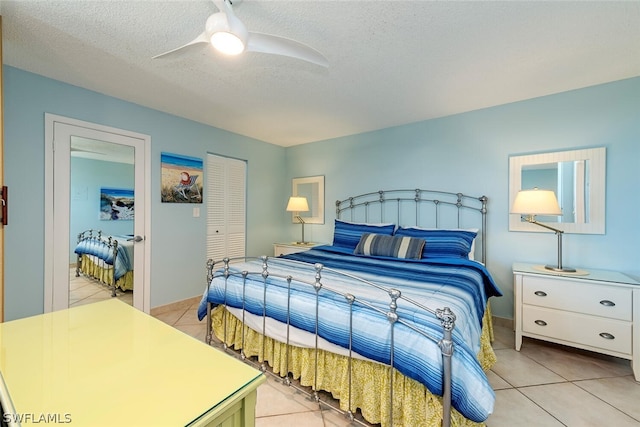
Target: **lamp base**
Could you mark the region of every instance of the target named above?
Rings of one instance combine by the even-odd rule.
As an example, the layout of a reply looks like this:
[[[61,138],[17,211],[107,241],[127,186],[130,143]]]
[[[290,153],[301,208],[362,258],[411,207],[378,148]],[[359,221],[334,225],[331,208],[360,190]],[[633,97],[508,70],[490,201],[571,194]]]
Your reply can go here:
[[[574,273],[578,271],[574,268],[568,267],[560,267],[552,265],[545,265],[545,269],[557,272],[572,273]]]

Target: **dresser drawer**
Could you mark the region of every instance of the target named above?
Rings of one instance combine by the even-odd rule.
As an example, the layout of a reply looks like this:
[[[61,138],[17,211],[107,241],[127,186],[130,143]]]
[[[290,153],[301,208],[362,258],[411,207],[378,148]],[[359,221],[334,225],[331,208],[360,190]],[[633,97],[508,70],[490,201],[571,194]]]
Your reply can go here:
[[[566,312],[534,306],[523,305],[522,328],[523,332],[530,333],[578,344],[620,353],[632,354],[632,326],[631,322],[609,319],[570,312]]]
[[[559,280],[555,278],[523,276],[522,280],[523,286],[522,303],[597,316],[627,321],[632,321],[632,289],[596,284],[588,284],[583,281]]]

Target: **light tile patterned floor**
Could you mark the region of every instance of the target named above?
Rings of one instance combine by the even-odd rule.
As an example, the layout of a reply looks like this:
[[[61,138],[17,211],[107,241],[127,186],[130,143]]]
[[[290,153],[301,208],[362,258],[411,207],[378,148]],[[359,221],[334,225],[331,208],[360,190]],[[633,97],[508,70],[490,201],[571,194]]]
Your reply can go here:
[[[111,298],[112,290],[108,287],[81,275],[76,277],[75,272],[75,268],[70,268],[70,276],[69,307],[72,307],[100,301]],[[128,291],[124,292],[118,289],[116,298],[117,298],[128,304],[133,305],[133,291]]]
[[[496,325],[494,348],[499,360],[488,375],[497,397],[494,414],[486,421],[488,427],[551,426],[640,426],[640,383],[634,381],[628,361],[525,338],[521,352],[514,351],[514,335],[511,328]],[[270,376],[268,381],[259,387],[256,414],[256,427],[275,427],[298,426],[313,427],[350,426],[349,421],[335,411],[319,409],[317,404],[309,400],[294,389],[283,385]],[[153,316],[200,340],[204,340],[206,329],[204,321],[198,322],[196,314],[198,297],[188,301],[152,310]]]

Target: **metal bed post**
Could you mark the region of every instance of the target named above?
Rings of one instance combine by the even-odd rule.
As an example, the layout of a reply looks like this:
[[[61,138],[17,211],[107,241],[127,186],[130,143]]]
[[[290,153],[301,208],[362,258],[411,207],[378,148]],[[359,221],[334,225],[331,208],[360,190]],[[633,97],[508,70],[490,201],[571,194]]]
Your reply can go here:
[[[207,303],[206,328],[206,341],[208,345],[211,345],[213,338],[213,334],[211,320],[211,303]],[[215,263],[212,259],[207,259],[207,270],[205,290],[205,295],[207,295],[211,281],[213,280],[213,270]]]
[[[116,297],[116,264],[118,252],[118,241],[114,239],[112,242],[112,237],[110,236],[108,240],[110,246],[114,247],[113,248],[113,253],[112,276],[112,297]]]
[[[80,253],[76,253],[77,257],[76,270],[75,277],[79,277],[81,268],[82,256]],[[82,232],[78,234],[77,243],[79,244],[82,240],[84,237],[84,232]]]
[[[226,310],[227,304],[227,297],[228,283],[228,279],[230,275],[229,268],[229,263],[230,259],[227,257],[223,259],[224,265],[224,273],[223,273],[225,280],[224,307]],[[227,343],[227,317],[226,312],[223,316],[223,348],[226,349],[228,348]]]
[[[351,294],[346,294],[345,297],[349,306],[349,340],[348,373],[348,404],[347,415],[350,421],[354,421],[355,417],[351,410],[352,404],[352,395],[353,391],[352,376],[353,342],[353,304],[355,300],[355,296]]]
[[[262,325],[262,334],[261,339],[262,343],[262,361],[260,367],[262,372],[266,372],[267,368],[264,362],[265,358],[266,327],[266,311],[267,303],[266,299],[267,293],[267,279],[269,275],[268,268],[268,256],[262,256],[262,273],[261,275],[263,279],[263,302]]]
[[[320,400],[318,392],[318,388],[317,384],[318,380],[318,366],[319,344],[318,340],[319,336],[319,292],[322,287],[321,278],[321,273],[323,266],[320,262],[313,265],[316,271],[315,278],[314,288],[316,292],[315,317],[315,364],[313,394],[314,400],[318,403]]]
[[[486,245],[487,213],[487,205],[488,199],[485,195],[478,198],[478,199],[482,204],[480,211],[482,216],[482,228],[481,232],[482,240],[482,262],[486,267],[487,255]]]
[[[443,427],[449,427],[451,422],[451,389],[452,357],[454,349],[452,338],[452,331],[454,327],[456,317],[449,307],[436,310],[436,315],[441,321],[443,328],[444,335],[438,344],[442,352],[443,366],[443,418],[442,423]]]
[[[247,277],[249,272],[245,270],[242,273],[242,280],[243,278],[242,285],[242,325],[246,324],[245,320],[246,306],[246,287]],[[242,360],[246,359],[245,346],[245,329],[243,326],[241,337],[241,347],[240,354]]]
[[[289,343],[290,343],[291,311],[291,288],[292,276],[290,275],[286,277],[287,285],[287,321],[286,334],[285,373],[285,377],[283,383],[288,386],[291,386],[291,381],[289,375],[289,354],[290,348]]]
[[[390,289],[388,293],[391,299],[389,306],[390,309],[386,316],[391,326],[390,333],[390,357],[389,370],[390,374],[389,389],[389,425],[392,427],[393,425],[394,390],[394,327],[399,317],[397,313],[397,301],[401,294],[400,290]]]

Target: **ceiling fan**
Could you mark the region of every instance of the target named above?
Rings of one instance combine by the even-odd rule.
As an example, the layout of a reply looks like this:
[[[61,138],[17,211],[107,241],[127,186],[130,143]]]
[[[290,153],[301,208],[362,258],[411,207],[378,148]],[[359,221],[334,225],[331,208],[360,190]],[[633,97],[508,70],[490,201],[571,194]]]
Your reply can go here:
[[[328,60],[318,51],[302,43],[287,38],[263,33],[249,32],[246,27],[235,15],[232,8],[231,0],[211,0],[220,11],[213,14],[207,19],[204,31],[193,40],[184,45],[153,57],[155,59],[175,52],[191,45],[202,43],[210,43],[216,50],[228,55],[238,55],[244,52],[257,52],[287,56],[309,62],[324,67],[328,67]]]

